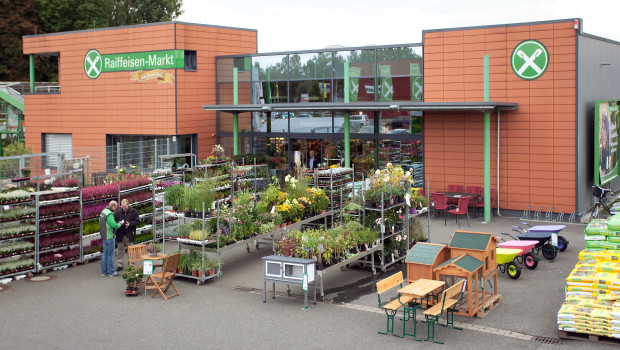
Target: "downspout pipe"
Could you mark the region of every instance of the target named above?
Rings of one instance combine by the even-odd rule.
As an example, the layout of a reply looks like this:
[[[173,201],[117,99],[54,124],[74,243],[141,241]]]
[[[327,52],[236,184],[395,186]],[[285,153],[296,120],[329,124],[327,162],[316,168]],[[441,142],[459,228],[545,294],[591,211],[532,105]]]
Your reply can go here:
[[[496,201],[497,206],[496,211],[497,209],[497,216],[501,218],[499,201],[500,197],[499,195],[500,191],[500,161],[499,163],[500,157],[500,112],[498,109],[497,114],[497,186],[496,184],[497,189],[496,193],[497,199],[497,203]]]

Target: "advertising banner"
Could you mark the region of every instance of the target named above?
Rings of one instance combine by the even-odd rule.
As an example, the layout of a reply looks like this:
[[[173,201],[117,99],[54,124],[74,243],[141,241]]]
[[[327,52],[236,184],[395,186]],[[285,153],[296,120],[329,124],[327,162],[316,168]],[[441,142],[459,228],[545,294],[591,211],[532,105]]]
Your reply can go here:
[[[349,97],[352,102],[358,101],[359,87],[359,78],[361,75],[361,71],[362,69],[358,67],[350,67],[349,70],[349,78],[350,76],[349,82],[350,86],[349,87]]]
[[[392,101],[394,93],[394,89],[392,80],[391,75],[391,66],[387,65],[379,65],[379,73],[382,78],[382,82],[380,92],[381,90],[381,101]]]
[[[419,63],[410,63],[411,87],[411,101],[419,101],[422,99],[423,85]]]
[[[620,101],[617,100],[613,101],[595,101],[594,136],[595,143],[594,148],[595,152],[594,157],[594,181],[596,185],[605,184],[617,177],[619,172],[618,165],[618,133],[619,121]]]

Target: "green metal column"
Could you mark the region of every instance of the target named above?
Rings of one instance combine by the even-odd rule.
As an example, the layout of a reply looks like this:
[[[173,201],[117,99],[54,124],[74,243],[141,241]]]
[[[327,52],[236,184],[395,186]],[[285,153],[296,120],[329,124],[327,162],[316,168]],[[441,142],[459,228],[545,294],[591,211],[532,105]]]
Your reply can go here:
[[[266,104],[271,104],[271,93],[270,88],[271,90],[270,81],[270,69],[268,68],[264,71],[266,71],[266,86],[265,99]],[[270,112],[268,113],[267,114],[267,132],[271,132],[271,112]]]
[[[234,137],[233,141],[234,145],[234,155],[239,155],[239,141],[238,118],[238,113],[233,114],[233,127]],[[233,71],[233,104],[238,106],[238,68],[234,66]]]
[[[35,55],[31,54],[29,56],[29,60],[30,80],[30,92],[35,92],[35,73],[34,56]]]
[[[373,92],[374,96],[374,102],[379,102],[378,87],[378,82],[377,84],[378,76],[378,64],[374,63],[373,66],[374,88]],[[374,112],[373,127],[374,125],[374,134],[376,135],[380,133],[380,125],[381,119],[380,121],[381,112]],[[375,143],[375,169],[379,169],[380,160],[379,153],[379,139],[376,139],[374,143]]]
[[[344,132],[344,143],[345,163],[345,167],[350,167],[350,117],[348,111],[344,116],[344,122],[343,126]],[[349,90],[350,86],[349,77],[349,62],[344,62],[344,102],[349,104]]]
[[[484,222],[491,222],[491,212],[490,169],[490,113],[484,113]],[[489,101],[489,56],[484,54],[484,100],[485,102]]]

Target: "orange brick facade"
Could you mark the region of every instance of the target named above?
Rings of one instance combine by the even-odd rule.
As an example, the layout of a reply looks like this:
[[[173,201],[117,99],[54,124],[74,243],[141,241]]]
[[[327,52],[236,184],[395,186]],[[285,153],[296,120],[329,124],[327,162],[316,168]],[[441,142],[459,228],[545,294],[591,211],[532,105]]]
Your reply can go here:
[[[576,208],[575,162],[576,108],[576,31],[572,20],[565,22],[515,26],[502,26],[474,29],[424,32],[424,74],[425,102],[458,101],[482,101],[484,96],[483,85],[483,58],[486,53],[490,56],[490,101],[518,102],[519,110],[501,113],[499,151],[499,187],[500,207],[504,209],[521,210],[530,203],[534,211],[540,204],[545,210],[552,205],[554,212],[573,212]],[[427,113],[425,117],[425,176],[430,178],[430,191],[447,189],[448,184],[483,186],[483,114]],[[548,70],[537,79],[529,81],[518,78],[511,68],[510,57],[515,46],[526,39],[537,39],[547,47],[550,56]],[[497,189],[497,115],[491,115],[491,187]]]
[[[25,96],[25,117],[26,143],[32,146],[34,152],[41,152],[41,134],[46,133],[71,133],[73,140],[73,156],[78,157],[103,151],[106,144],[106,135],[160,135],[164,136],[198,134],[198,159],[206,158],[215,142],[216,119],[214,112],[204,111],[201,106],[207,104],[216,104],[215,57],[221,55],[256,53],[257,33],[253,30],[239,29],[171,22],[148,25],[112,28],[23,37],[23,54],[59,53],[59,94],[31,94]],[[167,73],[174,75],[174,84],[158,83],[154,80],[132,81],[130,72],[107,72],[94,79],[88,78],[84,71],[84,56],[91,49],[97,49],[102,55],[109,54],[164,50],[195,50],[197,54],[197,71],[186,71],[182,69],[167,69]],[[94,159],[93,167],[101,169],[104,165],[104,159]]]

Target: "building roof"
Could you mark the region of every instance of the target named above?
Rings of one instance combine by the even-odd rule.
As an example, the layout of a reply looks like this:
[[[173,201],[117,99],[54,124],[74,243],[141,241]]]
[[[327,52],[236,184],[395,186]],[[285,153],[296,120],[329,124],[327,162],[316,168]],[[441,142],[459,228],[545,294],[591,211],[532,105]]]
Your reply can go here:
[[[456,248],[476,250],[485,251],[493,235],[489,233],[479,233],[469,232],[455,231],[451,241],[450,240],[449,248]]]
[[[324,102],[310,103],[243,104],[244,105],[204,105],[202,109],[211,110],[235,114],[249,112],[302,111],[340,111],[349,113],[359,111],[407,111],[450,112],[465,112],[469,111],[473,112],[488,113],[499,111],[518,110],[518,103],[492,101],[488,102],[427,102],[405,101],[390,101],[388,102],[361,102],[339,103]]]
[[[435,270],[452,265],[457,267],[470,273],[472,273],[484,265],[484,263],[478,259],[475,258],[468,254],[463,254],[463,255],[450,259],[438,266]]]
[[[458,256],[458,257],[451,258],[446,261],[438,266],[437,267],[436,269],[438,269],[442,267],[447,266],[453,263],[455,260],[460,258],[462,256]]]
[[[446,246],[440,245],[424,243],[416,243],[409,252],[406,258],[405,262],[410,263],[414,263],[428,265],[432,265],[440,251]]]
[[[480,268],[480,267],[484,265],[484,263],[468,254],[463,255],[461,258],[454,262],[454,266],[455,265],[470,272],[473,272]]]

